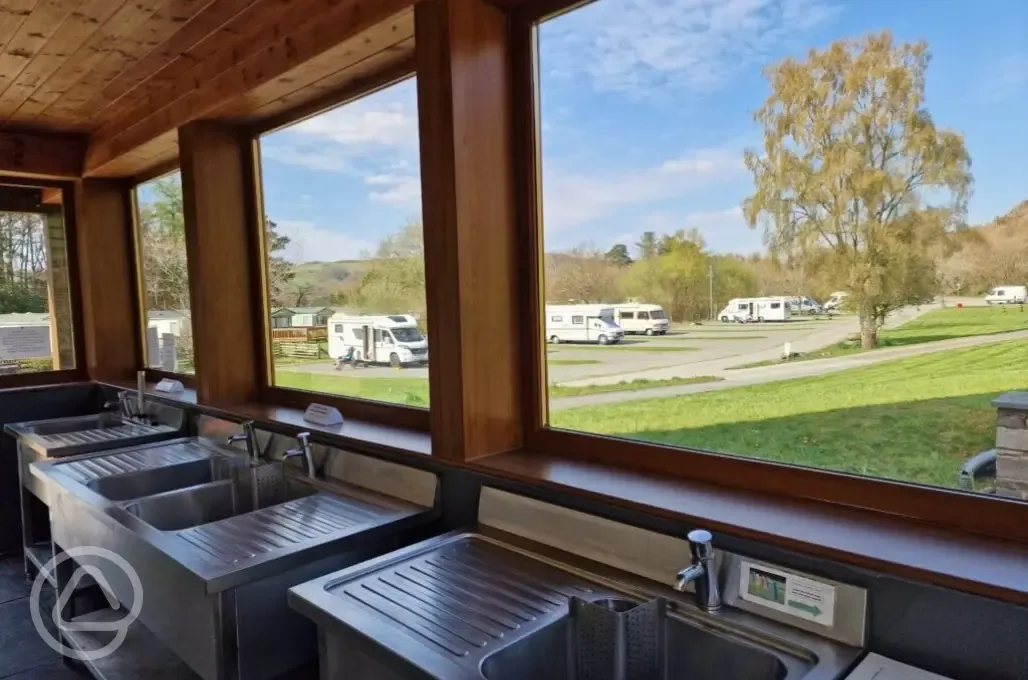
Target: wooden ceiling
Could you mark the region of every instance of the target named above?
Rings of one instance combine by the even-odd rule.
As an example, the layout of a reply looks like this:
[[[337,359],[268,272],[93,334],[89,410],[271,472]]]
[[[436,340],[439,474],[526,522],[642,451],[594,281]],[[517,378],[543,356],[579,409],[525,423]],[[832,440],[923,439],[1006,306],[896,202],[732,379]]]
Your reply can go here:
[[[413,69],[414,31],[412,0],[0,0],[0,154],[10,148],[40,174],[66,174],[68,162],[53,165],[58,172],[48,173],[42,161],[63,148],[86,148],[82,171],[91,176],[128,176],[177,157],[177,127],[200,117],[251,123],[275,119],[288,110],[324,100],[384,70]]]

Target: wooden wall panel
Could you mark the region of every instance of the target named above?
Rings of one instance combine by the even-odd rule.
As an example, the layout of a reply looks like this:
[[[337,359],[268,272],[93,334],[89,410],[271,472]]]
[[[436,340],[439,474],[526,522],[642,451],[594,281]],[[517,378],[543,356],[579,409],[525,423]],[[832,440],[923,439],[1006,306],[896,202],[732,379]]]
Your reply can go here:
[[[77,224],[77,245],[80,277],[79,286],[82,299],[82,331],[85,350],[85,366],[90,378],[97,380],[130,380],[142,363],[139,345],[137,298],[135,285],[131,206],[128,183],[115,180],[85,179],[76,185],[78,215]]]
[[[520,364],[517,312],[518,282],[516,224],[513,193],[514,171],[511,149],[511,86],[510,47],[506,14],[482,0],[432,0],[416,6],[417,61],[427,285],[432,351],[430,377],[433,454],[461,461],[515,448],[521,443]]]
[[[252,143],[231,125],[210,121],[196,121],[179,129],[180,154],[196,374],[197,399],[200,403],[218,405],[255,401],[259,396],[258,331],[261,327],[255,295],[257,277],[251,266],[251,240],[258,230],[250,228],[248,209],[251,163],[246,161],[248,153],[252,159]]]

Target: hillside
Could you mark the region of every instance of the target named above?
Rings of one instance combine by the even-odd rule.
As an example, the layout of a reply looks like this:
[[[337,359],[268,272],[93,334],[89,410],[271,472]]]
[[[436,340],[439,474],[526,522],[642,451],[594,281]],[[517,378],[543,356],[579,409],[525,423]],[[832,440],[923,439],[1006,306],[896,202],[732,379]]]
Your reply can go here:
[[[285,298],[293,298],[290,304],[297,304],[295,297],[301,291],[306,292],[305,305],[327,305],[331,303],[331,296],[340,291],[357,285],[369,264],[368,260],[345,260],[329,262],[308,262],[297,264],[293,267],[294,278],[286,288]]]

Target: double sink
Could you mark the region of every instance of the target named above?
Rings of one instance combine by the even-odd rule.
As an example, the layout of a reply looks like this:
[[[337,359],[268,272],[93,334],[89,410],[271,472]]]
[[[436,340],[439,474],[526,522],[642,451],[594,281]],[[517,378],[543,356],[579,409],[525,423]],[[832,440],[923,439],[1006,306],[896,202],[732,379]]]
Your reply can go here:
[[[191,437],[36,463],[31,472],[47,486],[51,507],[53,541],[63,549],[100,548],[116,553],[134,568],[142,593],[123,570],[108,560],[79,557],[78,561],[99,571],[116,600],[129,609],[138,597],[143,597],[138,621],[203,679],[215,680],[272,678],[317,657],[315,626],[287,607],[287,588],[404,545],[403,533],[434,518],[434,510],[365,489],[322,479],[299,478],[286,473],[282,461],[263,461],[257,466],[237,450],[207,439]]]

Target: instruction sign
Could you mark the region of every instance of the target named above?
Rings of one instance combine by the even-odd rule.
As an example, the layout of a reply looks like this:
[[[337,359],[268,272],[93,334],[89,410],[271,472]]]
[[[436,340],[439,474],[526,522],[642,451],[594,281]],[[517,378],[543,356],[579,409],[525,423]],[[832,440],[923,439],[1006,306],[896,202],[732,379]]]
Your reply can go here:
[[[12,326],[10,327],[0,327],[0,360],[17,360],[47,358],[51,355],[50,326],[24,326],[18,327]]]
[[[744,600],[782,613],[830,627],[834,625],[836,594],[836,587],[821,582],[769,567],[743,561],[741,565],[739,589],[740,597]]]

